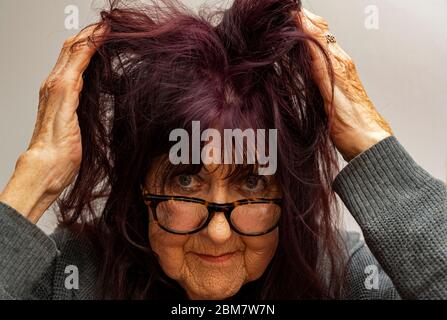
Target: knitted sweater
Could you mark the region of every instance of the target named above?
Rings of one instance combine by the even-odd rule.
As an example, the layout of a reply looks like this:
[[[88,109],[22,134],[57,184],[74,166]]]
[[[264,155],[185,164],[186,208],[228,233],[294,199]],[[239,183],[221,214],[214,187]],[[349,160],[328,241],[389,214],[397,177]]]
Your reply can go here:
[[[395,137],[389,137],[354,158],[337,176],[333,184],[334,189],[361,227],[365,241],[356,233],[349,233],[345,240],[350,256],[345,286],[345,299],[447,299],[447,192],[445,184],[431,176],[412,159]],[[60,227],[51,235],[47,235],[12,208],[0,201],[0,299],[95,299],[95,288],[99,261],[87,240]],[[77,266],[79,273],[79,288],[66,287],[66,280],[71,271],[70,266]]]

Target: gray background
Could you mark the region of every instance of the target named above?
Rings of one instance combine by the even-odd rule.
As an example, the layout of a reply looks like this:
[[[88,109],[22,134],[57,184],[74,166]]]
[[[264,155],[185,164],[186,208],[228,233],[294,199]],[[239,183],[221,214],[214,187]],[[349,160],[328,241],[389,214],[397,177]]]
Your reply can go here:
[[[445,140],[447,136],[447,99],[445,94],[447,81],[447,0],[345,0],[341,1],[308,0],[303,2],[305,7],[328,20],[332,31],[341,45],[353,58],[368,93],[378,109],[390,123],[400,141],[419,164],[436,177],[447,181],[447,149]],[[64,40],[78,30],[66,30],[64,22],[66,17],[64,10],[67,5],[75,5],[79,8],[80,28],[96,20],[98,9],[102,7],[103,1],[59,0],[0,0],[0,41],[1,45],[0,74],[0,148],[1,152],[0,189],[4,186],[11,175],[18,155],[26,149],[33,130],[37,108],[39,86],[52,69]],[[365,26],[366,8],[374,4],[379,10],[379,30],[368,30]],[[38,224],[48,233],[54,226],[54,211],[52,207]],[[347,213],[345,223],[348,229],[359,228]],[[197,7],[203,0],[184,0],[190,7]],[[207,1],[212,4],[221,3],[228,7],[232,1]]]

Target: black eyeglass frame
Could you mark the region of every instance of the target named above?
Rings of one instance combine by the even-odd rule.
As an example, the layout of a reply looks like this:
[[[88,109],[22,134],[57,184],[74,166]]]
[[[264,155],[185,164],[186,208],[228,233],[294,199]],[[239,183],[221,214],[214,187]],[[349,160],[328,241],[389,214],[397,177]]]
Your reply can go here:
[[[281,207],[282,199],[278,198],[269,199],[267,198],[259,198],[243,199],[228,203],[214,203],[203,199],[192,197],[165,195],[157,195],[149,193],[143,186],[140,186],[145,204],[152,209],[153,217],[160,228],[170,233],[181,235],[188,235],[196,233],[206,228],[216,212],[223,212],[232,230],[243,236],[259,236],[267,234],[274,230],[279,225],[279,218],[277,223],[266,231],[255,233],[245,233],[239,230],[233,224],[231,220],[231,214],[236,207],[249,204],[275,204]],[[180,201],[192,203],[197,203],[203,205],[207,208],[208,212],[207,218],[203,224],[195,230],[183,232],[176,231],[163,226],[158,221],[156,210],[157,206],[161,203],[169,200]]]

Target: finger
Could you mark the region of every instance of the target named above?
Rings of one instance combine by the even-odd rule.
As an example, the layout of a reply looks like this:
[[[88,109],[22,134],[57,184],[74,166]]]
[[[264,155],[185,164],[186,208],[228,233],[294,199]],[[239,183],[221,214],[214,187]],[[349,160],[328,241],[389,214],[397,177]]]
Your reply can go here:
[[[330,76],[328,68],[326,61],[326,57],[320,47],[312,41],[308,41],[308,45],[312,60],[312,69],[313,77],[320,89],[324,97],[331,97],[331,85]],[[320,27],[312,22],[311,20],[305,12],[301,12],[300,17],[301,17],[302,25],[304,31],[309,34],[318,42],[328,55],[333,65],[334,61],[332,54],[331,46],[329,46],[325,36],[325,31]]]
[[[329,30],[329,26],[327,21],[324,18],[313,13],[303,7],[302,10],[303,14],[316,26],[321,29],[325,31]]]
[[[303,13],[300,14],[301,18],[303,30],[317,40],[320,45],[326,50],[328,49],[328,45],[324,35],[323,31],[312,23],[308,17]],[[324,62],[324,56],[320,49],[313,41],[308,41],[309,46],[312,59],[315,63],[319,64]]]
[[[48,113],[54,113],[58,111],[69,116],[76,112],[79,100],[79,94],[83,86],[83,80],[82,75],[96,50],[96,46],[102,45],[100,41],[96,42],[97,38],[102,36],[105,31],[104,27],[98,28],[95,24],[85,29],[75,36],[66,40],[55,68],[41,88],[41,97],[44,107],[41,111],[44,115]],[[64,99],[62,104],[62,100],[56,103],[47,103],[51,99]],[[53,90],[59,94],[50,94]],[[54,108],[50,105],[58,105],[58,108]],[[95,45],[90,42],[90,40],[95,41]]]
[[[332,42],[328,43],[326,36],[329,31],[322,27],[313,23],[305,13],[303,13],[303,26],[306,30],[309,33],[318,39],[321,45],[325,48],[332,58],[336,57],[338,62],[340,60],[344,60],[348,61],[351,60],[350,56],[342,49],[338,42]]]
[[[322,20],[323,19],[322,17],[317,15],[304,7],[302,7],[302,12],[310,19],[318,20]]]
[[[88,65],[92,56],[93,56],[96,51],[97,47],[101,45],[101,37],[103,36],[106,30],[104,26],[98,29],[96,24],[85,29],[78,34],[75,38],[67,53],[68,54],[68,58],[65,65],[66,72],[75,76],[80,75],[84,72]],[[96,41],[99,39],[100,41]]]
[[[329,52],[336,56],[347,59],[350,59],[349,55],[341,48],[338,42],[327,42],[326,36],[329,32],[329,28],[327,22],[322,18],[313,14],[309,11],[303,8],[303,13],[301,14],[303,22],[303,26],[306,30],[309,33],[320,40],[320,44],[327,48]],[[313,18],[313,21],[308,15],[318,18]],[[315,23],[315,20],[321,20],[319,23]]]
[[[50,76],[61,74],[60,73],[66,63],[68,59],[68,51],[74,40],[74,36],[65,40],[65,41],[62,47],[57,60],[50,74]]]
[[[76,35],[69,38],[65,41],[55,66],[50,74],[59,79],[64,72],[66,77],[67,76],[76,80],[84,72],[91,58],[96,50],[95,45],[89,40],[95,40],[101,37],[105,31],[105,27],[103,26],[97,30],[97,24],[86,28]],[[100,46],[101,42],[96,42],[96,46]]]
[[[325,36],[329,29],[327,24],[319,23],[315,22],[315,20],[312,20],[303,10],[300,15],[303,22],[303,27],[305,31],[309,33],[313,36],[317,38],[324,47],[327,47],[327,42]]]
[[[69,56],[69,50],[78,39],[79,41],[82,34],[82,31],[76,35],[70,37],[65,40],[60,53],[58,59],[54,68],[53,71],[54,74],[58,74],[60,70],[64,67]]]

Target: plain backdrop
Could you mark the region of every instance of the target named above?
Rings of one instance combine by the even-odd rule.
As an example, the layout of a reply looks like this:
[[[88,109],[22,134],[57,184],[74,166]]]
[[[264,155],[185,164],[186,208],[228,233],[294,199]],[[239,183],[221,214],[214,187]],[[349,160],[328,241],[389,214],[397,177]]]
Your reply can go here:
[[[447,83],[447,0],[346,0],[340,1],[308,0],[303,2],[305,7],[328,20],[332,33],[336,36],[339,43],[351,56],[355,62],[366,90],[377,108],[390,123],[398,139],[419,164],[436,177],[445,181],[447,177],[447,149],[446,145],[447,101],[446,95]],[[80,27],[97,20],[98,9],[103,5],[103,1],[77,0],[0,0],[0,7],[0,138],[1,161],[0,172],[0,188],[3,188],[13,171],[18,155],[26,149],[34,127],[37,108],[39,86],[52,69],[64,40],[79,31],[65,29],[66,7],[72,5],[79,9]],[[54,211],[52,206],[38,224],[49,233],[55,226]],[[359,229],[350,215],[345,214],[345,224],[348,229]],[[196,8],[205,1],[184,0],[189,6]],[[233,1],[227,1],[208,1],[209,5],[220,3],[227,8]],[[371,28],[371,12],[378,23],[377,28]]]

